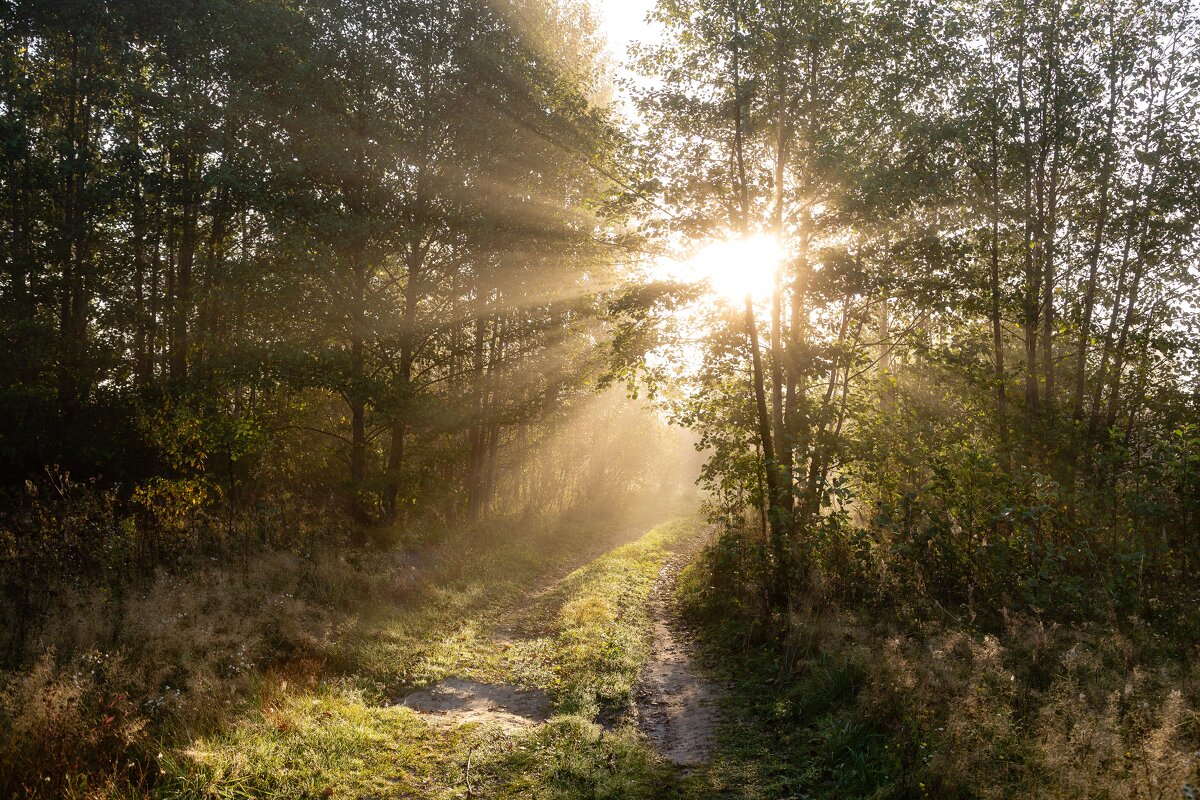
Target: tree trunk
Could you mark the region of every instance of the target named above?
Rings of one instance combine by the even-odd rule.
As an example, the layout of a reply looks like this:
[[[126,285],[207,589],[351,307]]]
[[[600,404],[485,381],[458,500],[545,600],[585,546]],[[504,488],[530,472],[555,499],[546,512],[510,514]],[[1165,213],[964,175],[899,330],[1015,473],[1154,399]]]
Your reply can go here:
[[[1039,409],[1038,368],[1038,339],[1040,302],[1039,298],[1040,276],[1033,248],[1041,244],[1035,240],[1034,234],[1032,149],[1028,104],[1026,94],[1026,61],[1027,11],[1022,10],[1019,35],[1020,45],[1017,74],[1019,113],[1022,129],[1023,196],[1022,212],[1024,219],[1023,251],[1024,269],[1023,292],[1023,316],[1022,320],[1025,350],[1025,403],[1027,422],[1031,422]]]
[[[1043,283],[1042,288],[1041,333],[1043,388],[1042,403],[1052,411],[1055,400],[1055,385],[1054,328],[1055,318],[1054,291],[1057,280],[1055,260],[1056,256],[1060,170],[1060,107],[1058,87],[1058,6],[1052,6],[1052,18],[1048,35],[1049,41],[1042,102],[1043,120],[1040,148],[1043,162],[1047,156],[1046,138],[1050,140],[1048,157],[1050,161],[1048,184],[1044,191],[1039,187],[1039,218],[1044,214],[1044,223],[1039,220],[1040,253]],[[1044,180],[1044,166],[1039,169],[1039,184]],[[1047,101],[1049,105],[1049,123],[1045,122]],[[1044,193],[1046,202],[1041,204]]]
[[[408,431],[407,416],[412,390],[412,376],[417,344],[417,315],[423,284],[423,266],[428,244],[418,241],[411,242],[406,259],[406,281],[403,295],[404,303],[401,321],[400,344],[397,367],[392,391],[393,399],[391,431],[392,437],[388,458],[387,472],[383,494],[383,503],[386,520],[390,523],[395,521],[398,512],[397,501],[400,477],[405,451],[405,437]]]
[[[1097,202],[1097,216],[1088,257],[1088,275],[1085,285],[1081,321],[1074,362],[1074,386],[1072,404],[1072,417],[1078,423],[1083,419],[1083,413],[1087,366],[1087,354],[1091,338],[1100,260],[1109,214],[1110,191],[1114,156],[1114,128],[1119,95],[1116,73],[1116,56],[1114,52],[1109,69],[1109,100],[1105,122],[1100,180]]]
[[[1107,373],[1118,325],[1121,315],[1121,305],[1124,300],[1124,295],[1132,244],[1135,233],[1135,221],[1131,221],[1127,227],[1121,259],[1119,263],[1116,287],[1114,293],[1113,303],[1101,350],[1101,355],[1093,388],[1088,429],[1088,440],[1094,440],[1099,430],[1102,413],[1103,392],[1108,380]]]
[[[81,399],[86,382],[84,375],[87,346],[87,330],[90,313],[90,299],[88,295],[90,256],[89,216],[85,194],[87,190],[86,172],[91,158],[91,135],[92,113],[87,91],[90,81],[80,62],[80,43],[73,37],[71,47],[71,87],[68,93],[65,121],[65,137],[71,149],[68,156],[63,199],[63,221],[60,256],[62,268],[62,284],[60,290],[59,318],[61,347],[58,376],[60,406],[65,413],[70,413]]]
[[[782,503],[780,474],[769,419],[769,413],[757,327],[752,299],[748,296],[745,301],[745,321],[751,352],[753,389],[756,405],[759,438],[762,450],[767,483],[768,503],[769,508],[768,519],[771,532],[771,546],[775,564],[775,575],[773,597],[776,604],[786,604],[790,579],[790,560],[788,556],[784,515],[787,511]]]
[[[473,343],[473,355],[472,372],[474,379],[473,419],[468,431],[468,462],[467,477],[468,519],[474,521],[480,517],[484,504],[488,425],[487,420],[487,390],[485,347],[488,331],[488,321],[485,310],[481,305],[475,324],[475,339]]]
[[[135,383],[140,389],[146,389],[151,385],[152,367],[149,338],[150,314],[147,295],[146,222],[143,154],[141,147],[141,111],[136,105],[133,112],[134,176],[134,204],[132,216],[135,315],[133,355]]]
[[[1001,304],[999,240],[1000,190],[998,143],[998,133],[993,125],[991,134],[991,229],[989,286],[990,296],[990,315],[992,332],[993,370],[997,399],[997,430],[1002,447],[1007,442],[1008,429],[1006,387],[1001,317]]]

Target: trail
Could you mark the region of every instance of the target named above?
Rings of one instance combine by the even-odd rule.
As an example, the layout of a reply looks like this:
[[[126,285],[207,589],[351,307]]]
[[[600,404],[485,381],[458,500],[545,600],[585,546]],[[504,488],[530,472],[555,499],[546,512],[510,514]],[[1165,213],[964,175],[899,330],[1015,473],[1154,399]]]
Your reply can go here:
[[[537,688],[509,683],[487,683],[455,677],[448,677],[436,683],[407,693],[397,703],[412,709],[436,724],[451,725],[482,723],[494,726],[509,733],[544,723],[553,715],[553,701],[547,692]],[[502,622],[491,626],[486,634],[497,651],[514,650],[550,634],[554,614],[552,608],[542,608],[542,614],[536,613],[542,601],[548,598],[572,575],[604,555],[641,537],[654,525],[643,520],[627,523],[610,531],[608,536],[599,538],[525,588],[517,607],[506,609]]]
[[[650,655],[637,679],[629,712],[605,719],[609,711],[602,709],[599,721],[607,729],[621,724],[622,718],[635,724],[659,756],[687,774],[710,761],[715,744],[714,730],[718,721],[717,703],[721,691],[697,668],[694,642],[678,611],[674,597],[679,574],[703,547],[706,536],[698,533],[674,543],[659,567],[645,606],[648,619],[642,618],[650,643]],[[481,722],[512,735],[547,722],[553,715],[553,701],[548,691],[517,682],[471,680],[466,674],[452,675],[408,694],[398,701],[435,724],[455,726]],[[486,634],[491,652],[506,654],[526,648],[535,653],[538,643],[552,639],[557,610],[567,598],[555,596],[576,570],[609,553],[633,537],[621,533],[594,550],[588,547],[573,563],[555,570],[525,589],[515,607],[506,608],[499,621]]]
[[[685,627],[674,602],[675,589],[679,573],[694,557],[703,543],[703,537],[696,537],[685,543],[685,548],[673,554],[662,567],[650,600],[652,624],[652,657],[645,670],[635,695],[638,724],[665,759],[686,770],[709,762],[715,744],[714,731],[718,720],[717,703],[720,696],[719,688],[696,669],[694,640]]]

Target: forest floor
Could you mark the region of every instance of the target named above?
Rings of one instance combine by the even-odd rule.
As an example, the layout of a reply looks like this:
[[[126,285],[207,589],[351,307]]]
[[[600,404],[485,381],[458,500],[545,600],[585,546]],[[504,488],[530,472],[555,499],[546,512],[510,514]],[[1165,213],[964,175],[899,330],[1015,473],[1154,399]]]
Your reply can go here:
[[[652,798],[690,795],[715,745],[717,691],[694,662],[690,637],[675,611],[674,590],[677,575],[703,544],[707,528],[690,516],[630,535],[622,532],[481,547],[468,554],[447,549],[421,561],[411,601],[358,623],[345,637],[345,657],[337,670],[306,676],[283,670],[263,680],[259,703],[217,734],[200,736],[163,756],[159,796],[222,798],[272,797],[417,798]]]
[[[70,609],[90,609],[95,618],[119,610],[125,622],[110,656],[94,651],[55,674],[46,658],[0,693],[0,708],[20,724],[29,760],[45,758],[65,775],[57,785],[40,765],[30,798],[342,798],[348,800],[553,798],[557,800],[742,800],[903,798],[995,796],[1168,797],[1160,789],[1195,782],[1195,700],[1200,668],[1161,651],[1170,644],[1145,625],[1057,627],[1015,618],[999,633],[918,618],[911,607],[813,607],[770,621],[740,572],[733,586],[714,579],[713,567],[729,554],[711,545],[711,529],[693,515],[665,522],[626,513],[622,519],[580,515],[536,525],[510,518],[406,540],[393,547],[333,551],[309,557],[267,552],[243,562],[163,577],[121,603],[76,603],[52,619],[97,634]],[[147,712],[125,719],[102,706],[90,717],[80,702],[85,689],[101,697],[139,685],[187,687],[158,709],[135,694],[126,704]],[[91,740],[115,743],[108,773],[69,761]],[[1130,713],[1123,721],[1106,703],[1127,696]],[[1077,743],[1058,732],[1092,731]],[[32,737],[30,730],[51,730],[57,739]]]

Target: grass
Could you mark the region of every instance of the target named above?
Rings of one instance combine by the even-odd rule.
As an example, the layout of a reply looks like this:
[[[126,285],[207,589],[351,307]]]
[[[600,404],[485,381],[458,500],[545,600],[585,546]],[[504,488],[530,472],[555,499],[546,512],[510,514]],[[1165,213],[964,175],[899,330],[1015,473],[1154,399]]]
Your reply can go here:
[[[336,677],[302,679],[281,674],[263,677],[258,706],[218,734],[200,737],[163,756],[157,794],[162,797],[244,798],[268,796],[306,797],[441,798],[467,797],[630,798],[662,796],[675,779],[631,725],[606,730],[595,722],[601,708],[619,712],[629,707],[633,685],[649,654],[647,599],[671,545],[695,531],[694,519],[664,524],[560,577],[580,555],[579,540],[504,541],[435,560],[403,604],[359,621],[343,636]],[[404,691],[449,676],[548,690],[556,704],[556,716],[544,726],[514,734],[485,724],[437,725],[390,701]]]
[[[313,559],[267,553],[235,572],[217,563],[201,572],[166,577],[114,605],[77,604],[94,616],[59,614],[45,636],[52,649],[0,689],[0,718],[12,736],[0,739],[0,752],[38,761],[12,794],[31,797],[290,798],[491,798],[770,799],[1176,797],[1183,782],[1196,782],[1200,728],[1200,659],[1181,660],[1163,651],[1154,631],[1136,619],[1090,629],[1058,627],[1012,616],[1004,631],[984,632],[865,604],[764,620],[759,593],[720,587],[716,550],[683,571],[677,589],[681,607],[695,625],[712,674],[729,688],[712,764],[685,775],[665,764],[628,718],[635,682],[651,653],[649,596],[669,552],[697,531],[698,520],[684,519],[647,530],[598,521],[527,530],[493,524],[403,553],[327,553]],[[512,731],[493,724],[438,725],[395,702],[408,692],[450,676],[540,689],[552,697],[555,715],[545,725]],[[52,647],[107,637],[121,646],[56,661]],[[101,625],[112,607],[121,610],[122,628]]]
[[[767,625],[749,607],[714,593],[709,564],[702,559],[685,570],[678,585],[679,600],[698,628],[703,649],[730,690],[716,758],[685,786],[694,797],[763,799],[802,797],[817,800],[857,800],[861,798],[1175,798],[1200,776],[1200,662],[1174,659],[1155,648],[1153,633],[1136,618],[1115,626],[1067,628],[1012,617],[1002,634],[987,634],[939,620],[897,626],[893,609],[870,607],[813,609]]]

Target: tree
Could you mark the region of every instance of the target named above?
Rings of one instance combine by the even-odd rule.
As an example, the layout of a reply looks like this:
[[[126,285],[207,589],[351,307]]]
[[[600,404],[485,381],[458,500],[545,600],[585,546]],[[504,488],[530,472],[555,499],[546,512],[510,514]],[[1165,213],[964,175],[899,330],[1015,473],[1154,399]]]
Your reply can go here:
[[[796,568],[793,553],[817,523],[839,453],[852,380],[860,375],[870,328],[878,322],[889,282],[883,255],[891,247],[882,217],[903,213],[924,190],[922,173],[934,169],[934,156],[922,147],[935,140],[937,120],[921,120],[914,110],[937,95],[936,67],[946,57],[933,43],[944,20],[932,6],[870,7],[831,3],[662,3],[655,14],[669,31],[665,44],[641,50],[640,66],[663,84],[640,95],[640,108],[651,130],[668,132],[657,162],[665,187],[661,201],[673,211],[672,229],[694,240],[765,232],[778,240],[786,257],[768,307],[769,332],[760,344],[758,312],[750,301],[741,312],[749,346],[757,447],[763,456],[776,573],[774,594],[783,603]],[[887,184],[906,171],[917,185]]]

